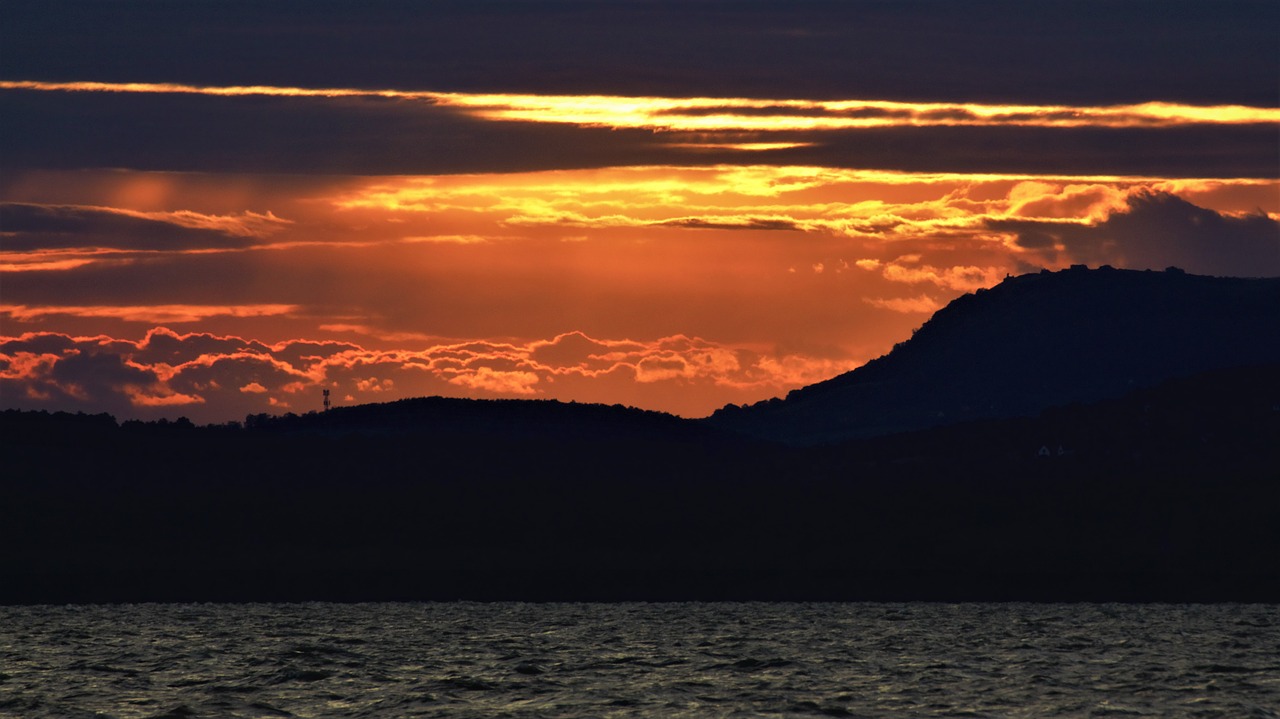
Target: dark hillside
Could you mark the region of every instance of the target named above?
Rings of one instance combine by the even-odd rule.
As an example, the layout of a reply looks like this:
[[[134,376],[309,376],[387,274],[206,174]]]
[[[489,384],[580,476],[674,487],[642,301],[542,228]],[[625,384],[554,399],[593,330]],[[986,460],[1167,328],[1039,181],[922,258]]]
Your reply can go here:
[[[304,434],[347,435],[395,435],[429,433],[434,436],[523,438],[547,441],[607,441],[619,439],[649,441],[742,441],[739,437],[725,431],[688,422],[674,415],[622,406],[539,400],[488,400],[435,397],[424,397],[388,402],[334,408],[322,413],[275,415],[252,415],[246,419],[251,430],[284,435]]]
[[[186,422],[117,424],[111,417],[0,411],[0,439],[6,463],[0,493],[0,602],[391,600],[458,599],[579,600],[812,599],[1278,601],[1280,589],[1280,364],[1200,374],[1098,403],[1063,406],[1032,417],[981,421],[806,449],[720,438],[693,422],[610,407],[529,402],[411,401],[301,417],[257,417],[245,427],[195,427]]]
[[[881,435],[984,418],[1030,416],[1052,406],[1110,398],[1169,379],[1217,369],[1280,361],[1280,279],[1248,279],[1193,276],[1178,271],[1148,272],[1078,268],[1009,278],[994,288],[959,298],[938,312],[909,339],[887,355],[833,379],[793,391],[784,399],[721,409],[706,421],[713,426],[797,444],[810,444]]]

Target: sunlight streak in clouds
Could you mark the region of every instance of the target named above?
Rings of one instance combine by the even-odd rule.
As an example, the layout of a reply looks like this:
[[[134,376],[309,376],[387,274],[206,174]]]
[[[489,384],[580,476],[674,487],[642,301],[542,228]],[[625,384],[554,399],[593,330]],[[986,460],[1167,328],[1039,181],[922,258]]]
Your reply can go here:
[[[1270,14],[1204,3],[1200,10],[1118,6],[1101,12],[1020,7],[976,10],[954,4],[822,3],[823,10],[775,0],[742,13],[720,0],[670,13],[648,2],[578,3],[508,14],[484,3],[423,3],[403,12],[281,8],[272,3],[69,4],[0,8],[0,54],[12,60],[0,74],[0,388],[6,406],[227,422],[254,412],[321,411],[322,391],[341,404],[424,396],[533,398],[609,403],[702,417],[727,403],[753,403],[841,374],[890,351],[941,306],[1015,276],[1084,265],[1223,276],[1280,276],[1280,179],[1275,162],[1280,113],[1268,75]]]
[[[511,120],[667,131],[733,131],[746,132],[838,130],[907,126],[1026,126],[1068,128],[1079,127],[1165,127],[1193,124],[1243,124],[1280,122],[1280,109],[1239,106],[1193,106],[1159,102],[1112,106],[987,105],[972,103],[913,103],[872,100],[817,101],[813,100],[724,98],[660,98],[601,96],[506,95],[441,93],[435,98],[440,104],[465,108],[476,116],[491,120]]]
[[[1271,180],[1174,180],[1163,178],[1099,176],[1056,176],[889,172],[815,167],[722,165],[707,167],[634,167],[489,175],[383,178],[331,200],[335,209],[401,213],[474,214],[497,218],[501,228],[563,227],[602,230],[626,228],[720,230],[775,230],[882,239],[910,239],[956,235],[992,237],[986,228],[990,221],[1011,218],[1039,218],[1084,224],[1097,223],[1126,208],[1133,194],[1176,184],[1186,192],[1224,192],[1230,188],[1277,188],[1280,184]],[[465,243],[482,242],[486,234],[443,236],[408,240]]]
[[[915,103],[880,100],[814,100],[794,99],[633,97],[601,95],[549,95],[439,92],[420,90],[279,87],[275,86],[205,86],[170,83],[51,82],[0,80],[0,90],[127,93],[338,98],[363,97],[423,101],[457,109],[480,119],[687,132],[749,132],[837,130],[908,126],[996,126],[1152,128],[1199,124],[1248,124],[1280,122],[1280,109],[1231,105],[1201,106],[1162,102],[1107,106],[1033,105],[991,105],[975,103]],[[738,149],[757,150],[768,148],[748,145]]]
[[[92,258],[83,257],[60,259],[52,259],[39,255],[34,255],[23,253],[0,253],[0,273],[7,272],[45,272],[71,270],[85,266],[98,261]]]
[[[322,388],[356,403],[417,396],[526,397],[618,403],[700,417],[727,403],[753,402],[835,376],[885,352],[935,310],[961,294],[994,285],[1005,276],[1077,263],[1229,273],[1272,272],[1280,255],[1280,181],[1269,179],[897,172],[796,165],[722,164],[402,176],[249,179],[176,173],[159,178],[137,171],[39,172],[11,183],[0,268],[6,270],[0,320],[31,332],[0,339],[0,389],[15,407],[110,411],[123,418],[188,414],[198,421],[227,421],[251,412],[315,409]],[[188,335],[156,328],[137,341],[138,324],[199,330]],[[163,194],[135,193],[128,188],[162,184]]]
[[[180,323],[193,322],[217,316],[225,316],[241,318],[285,315],[299,310],[298,305],[272,304],[221,306],[179,305],[124,306],[46,306],[0,305],[0,312],[19,322],[35,320],[54,315],[67,315],[81,317],[112,318],[135,322],[156,323]]]

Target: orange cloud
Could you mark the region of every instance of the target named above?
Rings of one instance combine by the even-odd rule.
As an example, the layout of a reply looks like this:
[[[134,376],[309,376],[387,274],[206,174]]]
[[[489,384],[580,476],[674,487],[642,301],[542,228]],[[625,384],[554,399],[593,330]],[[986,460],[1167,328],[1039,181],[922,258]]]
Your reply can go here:
[[[570,228],[601,232],[631,230],[780,230],[879,240],[946,236],[991,238],[986,223],[1010,217],[1068,219],[1094,223],[1125,207],[1130,195],[1173,180],[1139,177],[992,175],[887,172],[814,167],[725,165],[706,167],[635,167],[497,175],[383,179],[332,198],[333,207],[346,212],[421,214],[477,230],[467,233],[406,237],[406,241],[476,245],[493,240],[495,233],[513,241],[512,230],[528,236],[544,228]],[[1238,194],[1249,192],[1265,199],[1265,187],[1274,193],[1280,182],[1255,180],[1197,181],[1184,186],[1199,189],[1214,181]]]
[[[957,266],[942,268],[903,262],[895,262],[884,266],[882,272],[884,277],[890,281],[914,284],[929,282],[938,286],[954,290],[967,291],[990,287],[996,284],[1008,273],[1006,269],[999,267]]]
[[[0,379],[13,379],[36,378],[48,376],[55,364],[62,358],[63,354],[16,351],[11,354],[0,355]]]
[[[201,397],[177,393],[155,394],[149,394],[142,388],[127,386],[126,391],[134,405],[141,407],[167,407],[200,404],[205,401]]]
[[[1160,102],[1115,106],[988,105],[973,103],[917,103],[871,100],[841,100],[837,101],[728,98],[684,98],[437,93],[433,98],[439,104],[462,108],[470,114],[488,120],[565,123],[578,125],[688,132],[728,131],[753,132],[856,129],[901,126],[1006,126],[1069,127],[1165,127],[1190,124],[1235,124],[1280,122],[1280,110],[1235,105],[1197,106]]]
[[[92,402],[105,403],[125,417],[179,406],[202,421],[222,421],[277,407],[302,406],[321,389],[334,389],[353,400],[370,401],[436,394],[454,396],[480,394],[517,397],[550,397],[588,401],[622,398],[637,406],[654,405],[652,397],[686,396],[685,414],[703,415],[731,401],[754,401],[855,367],[858,361],[764,352],[678,335],[647,342],[596,339],[577,331],[519,344],[478,341],[436,345],[417,350],[370,350],[346,343],[319,343],[297,340],[272,344],[205,333],[179,334],[157,327],[139,341],[40,333],[0,339],[0,382],[6,396],[24,396],[23,407],[71,409]]]
[[[1069,184],[1064,187],[1042,182],[1028,181],[1017,184],[1009,193],[1010,206],[1004,214],[1014,217],[1031,218],[1077,218],[1084,221],[1102,221],[1113,212],[1127,208],[1131,189],[1103,184]]]
[[[735,150],[751,152],[764,152],[776,150],[810,147],[816,144],[811,142],[707,142],[701,143],[682,142],[673,144],[669,146],[694,150]]]
[[[182,323],[193,322],[217,316],[226,316],[243,318],[290,314],[299,308],[295,305],[267,304],[262,305],[213,306],[187,305],[111,306],[46,306],[0,305],[0,312],[18,321],[29,321],[55,315],[68,315],[82,317],[119,319],[133,322],[156,323]]]
[[[393,390],[394,386],[394,381],[386,378],[380,379],[376,377],[369,377],[369,378],[356,381],[356,388],[362,392],[384,392]],[[297,391],[303,388],[299,387]]]
[[[1280,122],[1280,109],[1234,105],[1201,106],[1164,102],[1103,106],[1036,105],[999,105],[972,103],[917,103],[879,100],[812,100],[790,99],[634,97],[599,95],[549,95],[441,92],[387,89],[311,88],[268,86],[206,86],[172,83],[145,83],[0,81],[0,90],[64,92],[91,92],[335,98],[362,97],[416,100],[459,109],[480,119],[688,132],[728,131],[739,132],[768,132],[806,130],[834,130],[908,126],[1161,127],[1197,124],[1248,124]]]
[[[9,272],[38,272],[61,271],[79,268],[97,261],[89,258],[65,259],[45,259],[39,256],[20,256],[10,255],[11,261],[0,260],[0,273]]]
[[[167,176],[153,194],[143,173],[110,173],[85,180],[77,173],[46,173],[1,199],[75,207],[112,207],[113,182],[137,188],[140,205],[112,215],[163,213],[167,233],[152,250],[95,247],[96,233],[55,232],[59,245],[20,251],[8,235],[0,261],[45,268],[5,275],[0,317],[43,332],[38,339],[4,341],[3,397],[23,406],[109,409],[145,417],[179,406],[197,419],[225,421],[287,402],[298,411],[319,407],[320,388],[363,402],[421,395],[546,397],[628,404],[697,416],[730,402],[757,401],[850,369],[902,340],[925,312],[1014,272],[1073,261],[1181,264],[1212,227],[1250,229],[1236,246],[1255,247],[1271,213],[1280,213],[1280,180],[1256,180],[890,172],[801,166],[721,165],[704,167],[655,166],[499,174],[326,178],[275,193],[218,192],[218,177]],[[220,236],[189,251],[168,248],[173,227],[199,231],[216,227]],[[1159,186],[1197,197],[1210,211],[1138,200]],[[151,331],[142,339],[115,339],[160,323],[200,332]],[[227,242],[238,230],[272,234],[269,242]]]
[[[467,387],[471,389],[482,390],[499,394],[530,395],[537,393],[534,387],[539,381],[538,375],[532,372],[520,372],[495,370],[485,366],[481,366],[473,371],[460,373],[448,379],[449,383]]]
[[[912,298],[863,298],[864,302],[872,306],[904,314],[919,313],[932,313],[941,308],[944,304],[933,298],[923,294]]]

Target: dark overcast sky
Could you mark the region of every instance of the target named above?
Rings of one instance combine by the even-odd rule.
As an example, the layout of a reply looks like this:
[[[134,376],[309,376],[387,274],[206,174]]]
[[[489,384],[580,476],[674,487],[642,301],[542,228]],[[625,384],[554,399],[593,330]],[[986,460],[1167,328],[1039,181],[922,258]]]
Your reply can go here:
[[[255,83],[306,86],[393,86],[441,90],[777,97],[871,97],[883,99],[1103,104],[1157,99],[1198,104],[1274,105],[1280,96],[1276,72],[1276,28],[1280,26],[1280,3],[1144,1],[1104,2],[758,2],[696,1],[690,2],[130,2],[5,2],[0,8],[0,70],[6,77],[37,80],[174,81],[214,84]]]
[[[1280,24],[1280,3],[1270,2],[796,2],[546,2],[7,2],[0,5],[0,80],[134,82],[372,88],[444,91],[791,98],[1095,105],[1152,101],[1273,107],[1280,103],[1275,33]],[[0,94],[0,169],[124,167],[151,170],[382,174],[473,172],[608,166],[669,161],[710,164],[733,158],[709,151],[691,158],[642,131],[476,122],[450,111],[373,99],[327,100],[174,96],[63,95],[14,91]],[[1032,128],[893,128],[825,133],[821,146],[774,152],[774,162],[913,170],[1273,177],[1280,159],[1273,125],[1222,127],[1047,130]]]

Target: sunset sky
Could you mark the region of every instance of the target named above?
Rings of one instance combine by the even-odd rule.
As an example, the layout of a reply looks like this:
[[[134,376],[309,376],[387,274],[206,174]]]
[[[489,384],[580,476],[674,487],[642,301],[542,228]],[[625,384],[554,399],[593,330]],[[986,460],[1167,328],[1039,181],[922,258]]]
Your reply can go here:
[[[6,2],[0,9],[0,408],[108,411],[123,419],[186,416],[199,423],[238,420],[251,413],[319,410],[324,388],[339,406],[425,395],[536,398],[615,403],[702,417],[727,403],[755,402],[842,373],[886,352],[950,300],[1013,275],[1078,263],[1237,276],[1280,276],[1280,68],[1275,47],[1280,5],[1273,2],[982,3],[928,2],[528,2],[400,3]]]

